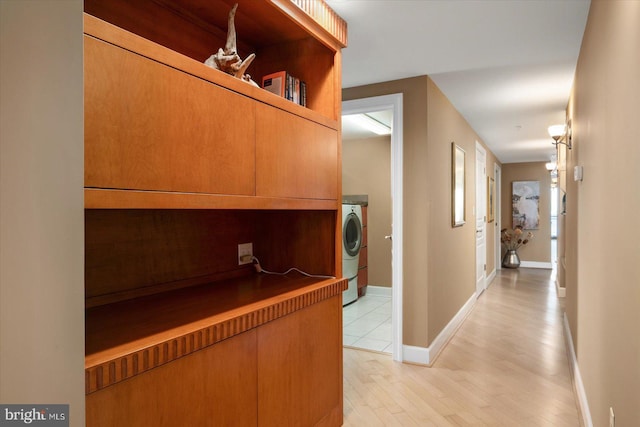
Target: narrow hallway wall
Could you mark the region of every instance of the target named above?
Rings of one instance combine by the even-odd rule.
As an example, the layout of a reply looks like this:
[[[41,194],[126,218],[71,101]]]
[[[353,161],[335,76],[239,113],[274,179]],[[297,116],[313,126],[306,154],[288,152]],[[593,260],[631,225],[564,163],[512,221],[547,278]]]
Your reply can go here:
[[[573,137],[572,162],[584,168],[583,181],[575,183],[575,190],[568,186],[567,198],[577,201],[575,223],[578,233],[568,244],[577,248],[577,276],[567,276],[567,306],[574,310],[568,315],[573,335],[577,335],[577,358],[594,426],[609,426],[609,408],[613,408],[618,426],[640,426],[640,239],[635,215],[640,211],[640,123],[640,10],[640,1],[607,1],[593,0],[579,58],[571,103]],[[572,179],[572,171],[568,170],[568,180]]]

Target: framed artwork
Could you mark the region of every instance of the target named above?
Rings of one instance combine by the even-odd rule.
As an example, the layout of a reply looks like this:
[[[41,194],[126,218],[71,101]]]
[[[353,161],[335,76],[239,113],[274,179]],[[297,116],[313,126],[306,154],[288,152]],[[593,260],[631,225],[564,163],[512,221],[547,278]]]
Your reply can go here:
[[[465,151],[453,142],[452,143],[452,185],[451,189],[452,213],[452,227],[458,227],[465,224]]]
[[[488,219],[487,222],[490,223],[494,221],[495,219],[494,207],[495,181],[493,177],[487,176],[487,215]]]
[[[512,229],[520,226],[524,229],[538,229],[540,220],[539,211],[540,185],[540,181],[514,181],[512,184]]]

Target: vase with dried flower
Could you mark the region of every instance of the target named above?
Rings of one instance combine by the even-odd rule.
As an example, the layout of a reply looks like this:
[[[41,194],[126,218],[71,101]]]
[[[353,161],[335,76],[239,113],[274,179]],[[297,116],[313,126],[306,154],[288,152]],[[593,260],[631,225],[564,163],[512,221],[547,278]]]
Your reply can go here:
[[[505,229],[507,228],[501,230],[501,244],[505,247],[506,251],[502,261],[503,268],[518,268],[520,265],[520,259],[517,252],[517,249],[531,241],[534,235],[531,231],[530,231],[525,234],[524,229],[520,226],[516,226],[513,230]]]

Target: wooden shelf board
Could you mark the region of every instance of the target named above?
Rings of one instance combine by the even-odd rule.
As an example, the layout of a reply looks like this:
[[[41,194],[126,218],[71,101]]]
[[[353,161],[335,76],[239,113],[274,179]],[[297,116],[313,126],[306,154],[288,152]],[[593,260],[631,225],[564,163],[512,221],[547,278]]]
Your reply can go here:
[[[294,272],[286,276],[277,276],[260,274],[183,289],[88,309],[85,314],[85,370],[87,394],[159,366],[328,298],[341,294],[348,284],[345,279],[334,279],[310,278]]]
[[[85,209],[242,209],[275,210],[285,209],[292,210],[336,210],[338,206],[337,200],[284,198],[249,196],[219,195],[213,194],[169,192],[134,190],[84,188]]]

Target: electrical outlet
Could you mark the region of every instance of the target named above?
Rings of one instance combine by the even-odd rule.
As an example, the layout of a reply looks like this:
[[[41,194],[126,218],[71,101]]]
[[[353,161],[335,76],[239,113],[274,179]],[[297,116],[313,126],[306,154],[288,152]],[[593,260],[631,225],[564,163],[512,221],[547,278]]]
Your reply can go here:
[[[253,253],[253,247],[252,243],[244,243],[242,244],[238,244],[238,265],[243,265],[252,263]]]
[[[615,427],[615,416],[614,411],[612,407],[610,407],[610,411],[609,426],[611,427]]]

